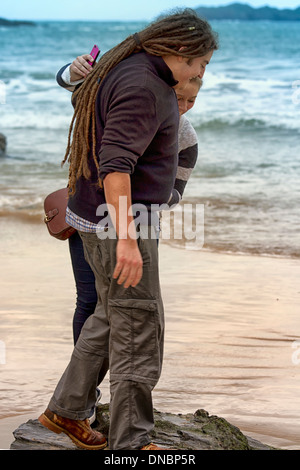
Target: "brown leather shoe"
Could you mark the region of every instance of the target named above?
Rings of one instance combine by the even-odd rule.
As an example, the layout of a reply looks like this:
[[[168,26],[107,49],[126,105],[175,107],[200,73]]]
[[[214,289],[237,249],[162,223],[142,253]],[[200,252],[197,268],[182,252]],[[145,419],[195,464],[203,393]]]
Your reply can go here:
[[[145,446],[144,446],[139,450],[158,450],[156,451],[161,450],[173,450],[175,449],[171,449],[159,447],[156,444],[150,443]]]
[[[73,420],[59,416],[47,408],[46,410],[38,419],[41,424],[50,430],[58,434],[63,432],[71,438],[71,439],[78,447],[86,449],[95,450],[103,449],[107,444],[106,438],[102,433],[95,431],[90,427],[88,419],[82,421],[80,420]]]

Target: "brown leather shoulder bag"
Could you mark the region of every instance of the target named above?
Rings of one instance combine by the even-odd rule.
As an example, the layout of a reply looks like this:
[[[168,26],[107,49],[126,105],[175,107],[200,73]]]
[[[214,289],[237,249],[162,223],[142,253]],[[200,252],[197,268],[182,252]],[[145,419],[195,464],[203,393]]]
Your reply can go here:
[[[44,221],[46,224],[50,235],[60,240],[65,240],[69,238],[72,234],[76,232],[76,229],[67,224],[65,220],[67,204],[68,204],[68,188],[64,188],[53,192],[46,197],[44,201],[44,210],[45,214]]]

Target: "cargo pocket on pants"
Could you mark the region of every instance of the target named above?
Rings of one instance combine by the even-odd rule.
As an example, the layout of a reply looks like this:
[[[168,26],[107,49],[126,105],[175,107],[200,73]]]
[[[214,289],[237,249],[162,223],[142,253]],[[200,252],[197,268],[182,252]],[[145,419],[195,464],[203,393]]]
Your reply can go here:
[[[149,299],[111,299],[108,301],[109,309],[109,319],[111,328],[110,337],[110,368],[112,376],[121,375],[133,380],[140,380],[137,378],[154,378],[160,375],[160,362],[159,343],[160,331],[157,301]]]

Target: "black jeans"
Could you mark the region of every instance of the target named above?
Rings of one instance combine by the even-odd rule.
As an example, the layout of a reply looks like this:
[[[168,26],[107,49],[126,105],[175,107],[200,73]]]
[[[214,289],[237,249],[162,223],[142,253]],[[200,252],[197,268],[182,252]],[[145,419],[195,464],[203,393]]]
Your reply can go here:
[[[69,247],[76,289],[76,306],[73,319],[73,334],[74,344],[76,344],[83,325],[89,316],[94,313],[97,302],[97,292],[95,286],[95,278],[94,273],[85,259],[84,255],[83,244],[78,232],[75,232],[69,239]]]

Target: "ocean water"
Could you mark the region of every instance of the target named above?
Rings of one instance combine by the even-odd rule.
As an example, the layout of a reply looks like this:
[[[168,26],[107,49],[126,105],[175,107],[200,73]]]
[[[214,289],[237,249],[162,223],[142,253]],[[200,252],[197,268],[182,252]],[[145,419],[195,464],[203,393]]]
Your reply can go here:
[[[194,107],[188,115],[197,132],[199,140],[199,155],[197,163],[186,189],[183,203],[204,206],[204,243],[190,242],[190,248],[234,253],[299,258],[300,225],[299,216],[300,188],[300,27],[299,23],[214,21],[211,26],[219,33],[220,48],[214,55],[204,77],[204,83]],[[44,197],[50,192],[65,185],[67,180],[67,167],[62,169],[60,165],[64,155],[72,112],[70,93],[56,85],[55,75],[58,69],[79,55],[87,53],[96,42],[103,53],[132,33],[144,27],[143,22],[38,22],[35,27],[0,27],[0,130],[7,138],[7,157],[0,158],[0,222],[10,218],[21,218],[32,223],[42,223]]]

